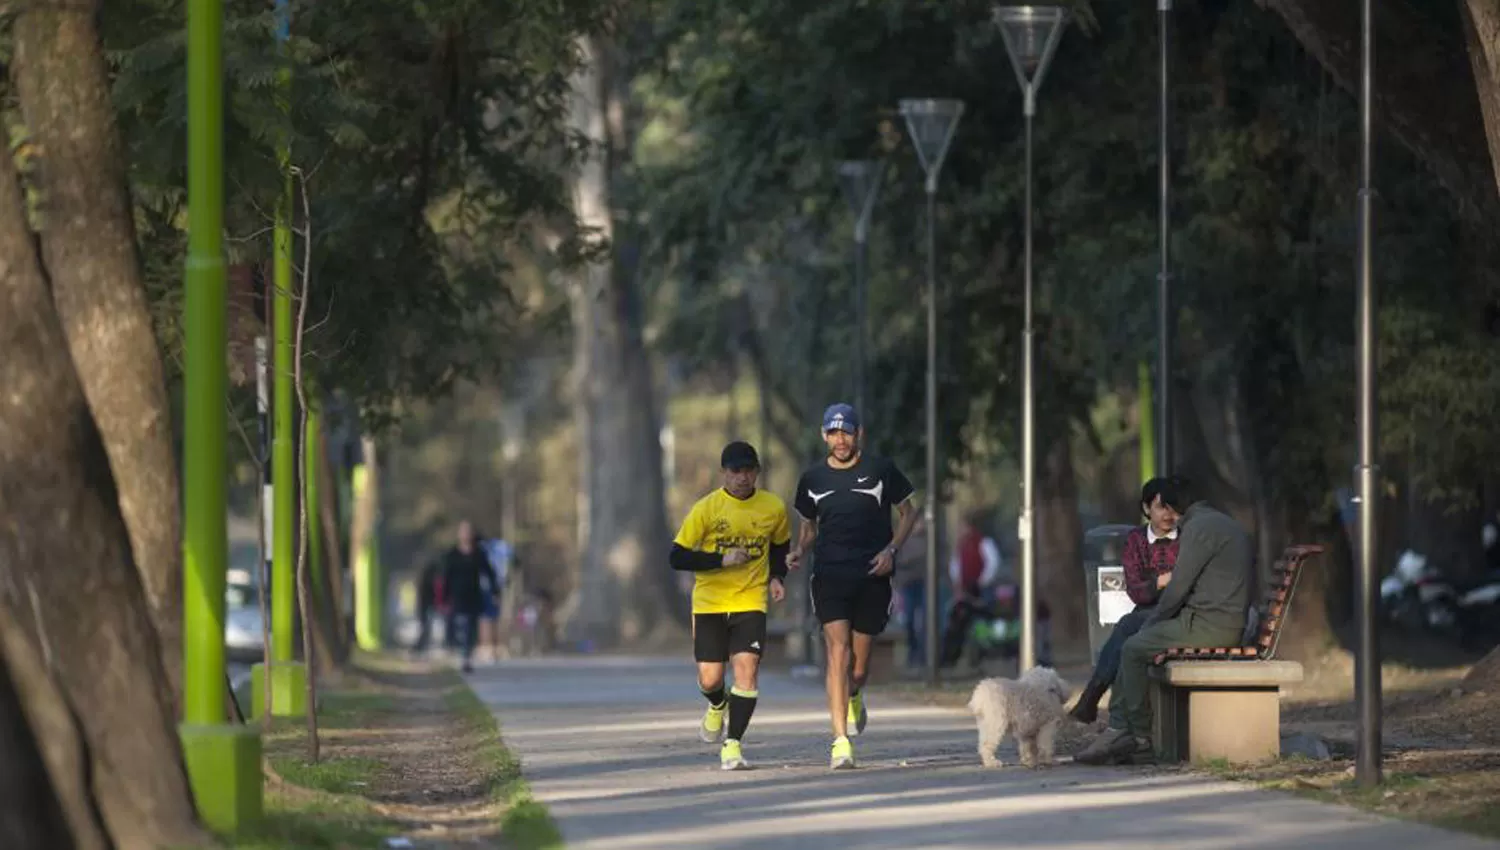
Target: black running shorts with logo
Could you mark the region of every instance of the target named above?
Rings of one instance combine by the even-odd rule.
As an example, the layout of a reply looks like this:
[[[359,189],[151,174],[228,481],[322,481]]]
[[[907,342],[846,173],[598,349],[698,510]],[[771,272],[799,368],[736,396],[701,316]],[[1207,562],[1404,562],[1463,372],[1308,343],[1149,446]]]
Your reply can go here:
[[[699,662],[716,663],[727,662],[731,656],[743,653],[750,653],[760,657],[767,637],[767,613],[760,611],[701,614],[693,614],[693,640],[695,660]]]
[[[889,577],[852,576],[847,577],[814,572],[811,583],[814,612],[821,624],[839,621],[849,621],[854,632],[867,635],[878,635],[884,631],[892,613],[893,593]]]

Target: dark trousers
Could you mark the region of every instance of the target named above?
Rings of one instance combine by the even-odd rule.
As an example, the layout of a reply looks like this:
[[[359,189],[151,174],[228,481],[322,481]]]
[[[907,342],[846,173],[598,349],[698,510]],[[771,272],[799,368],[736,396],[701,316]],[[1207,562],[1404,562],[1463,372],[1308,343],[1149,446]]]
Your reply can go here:
[[[457,638],[461,650],[463,662],[466,666],[470,663],[478,642],[479,622],[482,612],[476,611],[455,611],[453,617],[454,626],[458,634]]]
[[[1119,672],[1123,646],[1128,639],[1138,633],[1148,618],[1155,610],[1155,606],[1138,606],[1115,623],[1111,636],[1102,647],[1089,683],[1090,687],[1099,689],[1100,693],[1112,686]],[[1110,725],[1114,728],[1125,729],[1124,712],[1110,711]]]
[[[925,664],[926,658],[924,645],[925,625],[925,582],[919,579],[905,582],[901,587],[901,596],[906,614],[906,632],[908,652],[906,662],[908,666],[920,666]]]

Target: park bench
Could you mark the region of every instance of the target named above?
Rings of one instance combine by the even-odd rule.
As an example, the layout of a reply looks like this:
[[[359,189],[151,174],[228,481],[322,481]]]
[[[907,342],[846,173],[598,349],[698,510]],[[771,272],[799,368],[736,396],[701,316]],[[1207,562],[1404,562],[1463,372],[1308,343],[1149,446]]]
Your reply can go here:
[[[1288,547],[1273,568],[1262,603],[1258,608],[1258,624],[1253,639],[1240,646],[1204,648],[1172,648],[1155,656],[1149,674],[1154,712],[1154,738],[1158,762],[1226,760],[1231,763],[1250,763],[1275,758],[1280,754],[1280,688],[1302,681],[1303,669],[1299,663],[1274,658],[1300,575],[1308,559],[1323,552],[1319,545],[1295,545]]]

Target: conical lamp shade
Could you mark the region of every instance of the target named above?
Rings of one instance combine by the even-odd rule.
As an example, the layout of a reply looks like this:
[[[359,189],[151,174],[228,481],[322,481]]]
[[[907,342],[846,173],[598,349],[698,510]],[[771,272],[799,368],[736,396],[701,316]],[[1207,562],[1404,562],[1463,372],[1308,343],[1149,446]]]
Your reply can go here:
[[[845,198],[854,216],[862,219],[878,192],[881,174],[881,167],[877,162],[868,160],[841,161],[838,170],[839,182]]]
[[[1034,82],[1044,73],[1068,16],[1067,10],[1059,6],[1003,6],[995,8],[994,17],[1022,88]]]
[[[908,130],[924,170],[930,176],[940,167],[964,110],[963,101],[951,99],[909,99],[900,101],[900,112],[906,119]]]

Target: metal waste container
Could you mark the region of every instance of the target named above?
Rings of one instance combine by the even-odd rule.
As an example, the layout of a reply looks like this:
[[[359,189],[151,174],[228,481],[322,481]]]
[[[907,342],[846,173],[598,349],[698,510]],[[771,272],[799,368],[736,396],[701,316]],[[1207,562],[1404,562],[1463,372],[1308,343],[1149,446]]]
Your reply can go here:
[[[1122,557],[1125,538],[1135,526],[1122,524],[1111,524],[1092,528],[1085,533],[1083,539],[1083,566],[1085,573],[1091,656],[1093,663],[1097,663],[1099,652],[1111,635],[1115,623],[1135,606],[1126,592]]]

